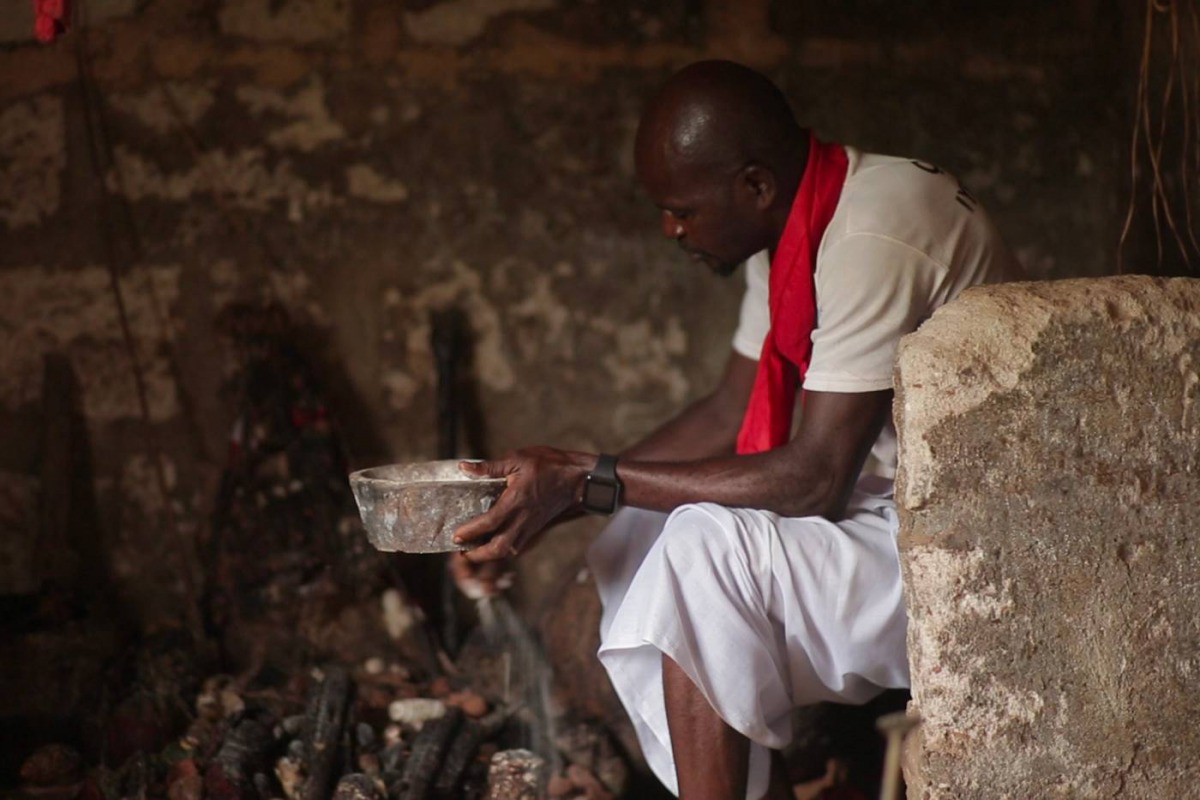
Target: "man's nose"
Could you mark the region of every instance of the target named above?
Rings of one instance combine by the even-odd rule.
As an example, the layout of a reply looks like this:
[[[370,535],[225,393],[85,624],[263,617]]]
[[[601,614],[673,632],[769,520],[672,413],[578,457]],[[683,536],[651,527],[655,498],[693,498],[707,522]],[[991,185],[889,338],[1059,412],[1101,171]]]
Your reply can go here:
[[[663,235],[669,239],[678,240],[682,238],[684,234],[683,226],[680,220],[670,212],[666,210],[662,211],[660,221]]]

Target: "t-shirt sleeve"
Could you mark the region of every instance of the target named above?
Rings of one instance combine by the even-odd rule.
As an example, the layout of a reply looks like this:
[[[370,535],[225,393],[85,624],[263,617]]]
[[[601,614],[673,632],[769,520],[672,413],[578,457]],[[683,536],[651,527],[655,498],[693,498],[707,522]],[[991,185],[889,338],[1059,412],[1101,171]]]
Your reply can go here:
[[[931,312],[947,269],[921,252],[895,240],[878,235],[858,233],[844,237],[822,253],[816,277],[817,291],[817,326],[812,335],[812,359],[803,385],[806,390],[851,393],[892,389],[894,360],[899,338],[913,331]]]
[[[769,273],[770,265],[768,253],[764,250],[751,257],[745,264],[746,280],[746,290],[743,296],[738,326],[733,337],[732,346],[735,351],[748,358],[758,360],[761,354],[762,346],[770,327],[769,298]]]

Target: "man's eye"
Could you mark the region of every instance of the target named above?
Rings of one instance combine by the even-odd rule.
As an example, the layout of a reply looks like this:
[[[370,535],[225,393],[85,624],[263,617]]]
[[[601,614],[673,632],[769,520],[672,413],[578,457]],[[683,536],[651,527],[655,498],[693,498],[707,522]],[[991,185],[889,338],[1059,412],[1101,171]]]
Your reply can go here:
[[[670,212],[676,219],[683,220],[689,219],[692,215],[693,212],[690,210],[673,210]]]

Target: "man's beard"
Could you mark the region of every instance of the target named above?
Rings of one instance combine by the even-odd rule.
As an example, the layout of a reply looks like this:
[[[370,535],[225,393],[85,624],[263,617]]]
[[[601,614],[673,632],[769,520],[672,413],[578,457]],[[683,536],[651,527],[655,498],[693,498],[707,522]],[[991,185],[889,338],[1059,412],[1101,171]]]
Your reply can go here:
[[[738,263],[729,264],[722,262],[718,262],[718,263],[710,267],[715,274],[724,279],[727,279],[733,276],[739,265]]]
[[[715,274],[722,278],[730,278],[736,271],[741,262],[728,263],[705,251],[683,248],[689,258],[702,264]]]

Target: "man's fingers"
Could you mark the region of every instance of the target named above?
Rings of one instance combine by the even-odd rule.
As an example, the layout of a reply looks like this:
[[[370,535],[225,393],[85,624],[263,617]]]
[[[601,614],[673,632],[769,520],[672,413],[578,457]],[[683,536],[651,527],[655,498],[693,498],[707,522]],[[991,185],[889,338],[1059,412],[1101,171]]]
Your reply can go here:
[[[458,527],[453,534],[453,542],[458,545],[468,544],[477,539],[485,536],[495,528],[495,524],[492,519],[495,508],[493,510],[472,518]]]
[[[453,536],[453,541],[457,544],[466,544],[486,536],[504,527],[513,510],[511,502],[506,502],[503,493],[491,509],[464,522],[456,530]]]
[[[467,587],[478,580],[476,573],[476,567],[465,559],[461,553],[456,552],[451,554],[448,560],[448,570],[451,577],[459,589],[469,596],[471,593]]]
[[[504,568],[503,562],[488,562],[477,564],[468,561],[462,553],[452,553],[448,563],[450,574],[458,590],[471,600],[494,595],[498,592],[497,582]]]
[[[505,560],[489,561],[478,563],[470,562],[463,553],[454,553],[449,560],[449,571],[458,589],[469,599],[477,599],[495,595],[512,585],[514,576],[509,563]]]
[[[512,534],[494,536],[490,541],[473,549],[463,552],[464,558],[471,563],[476,564],[510,558],[515,552],[511,546]]]

